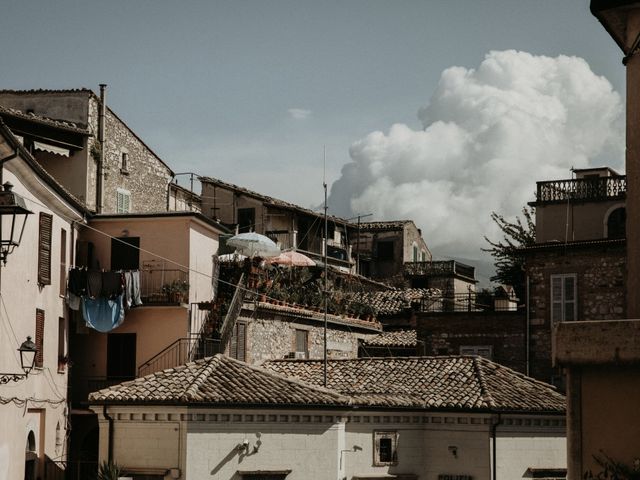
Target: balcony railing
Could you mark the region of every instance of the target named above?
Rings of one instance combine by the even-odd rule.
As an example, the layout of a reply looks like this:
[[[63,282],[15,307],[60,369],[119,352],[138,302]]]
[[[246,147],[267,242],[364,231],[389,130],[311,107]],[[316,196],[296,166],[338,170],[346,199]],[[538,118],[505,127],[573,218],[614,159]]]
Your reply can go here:
[[[162,370],[175,367],[190,361],[193,361],[220,353],[219,340],[199,337],[195,335],[191,337],[181,338],[176,340],[168,346],[141,365],[138,369],[138,378]]]
[[[460,263],[454,260],[449,261],[414,262],[408,262],[404,264],[404,271],[407,276],[433,276],[456,275],[471,279],[475,279],[475,267]]]
[[[614,177],[605,177],[561,180],[537,182],[537,203],[545,203],[575,201],[588,201],[616,199],[623,198],[626,194],[626,176],[618,176]]]
[[[143,304],[172,304],[188,302],[189,294],[188,273],[186,270],[178,269],[172,265],[167,268],[163,262],[156,262],[151,261],[144,262],[140,271],[140,287]]]
[[[420,306],[420,312],[427,312],[436,313],[447,312],[496,312],[519,311],[524,307],[518,304],[517,300],[514,296],[494,295],[492,293],[471,291],[467,293],[444,295],[437,297],[432,297],[422,300]]]

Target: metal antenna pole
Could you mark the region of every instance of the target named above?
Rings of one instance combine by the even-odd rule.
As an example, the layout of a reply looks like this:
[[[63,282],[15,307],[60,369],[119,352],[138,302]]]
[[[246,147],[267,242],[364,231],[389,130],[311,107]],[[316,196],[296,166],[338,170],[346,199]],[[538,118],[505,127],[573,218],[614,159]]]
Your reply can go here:
[[[328,269],[327,263],[328,239],[327,194],[326,171],[326,146],[323,146],[323,158],[324,168],[323,177],[324,199],[324,235],[325,239],[324,244],[324,311],[324,331],[323,366],[323,383],[324,387],[327,387],[327,364],[328,360],[327,355],[327,321],[328,299],[328,285],[327,281]]]

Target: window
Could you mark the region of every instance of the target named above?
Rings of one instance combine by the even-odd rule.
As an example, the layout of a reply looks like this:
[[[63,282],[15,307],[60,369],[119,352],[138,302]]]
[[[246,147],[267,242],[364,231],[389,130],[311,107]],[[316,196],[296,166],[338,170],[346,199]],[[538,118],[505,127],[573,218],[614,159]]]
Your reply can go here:
[[[242,361],[246,361],[246,323],[238,322],[234,327],[232,335],[230,342],[229,351],[229,356]]]
[[[422,262],[426,262],[427,261],[426,258],[426,253],[427,252],[423,251],[421,253],[421,260]]]
[[[295,332],[295,348],[296,358],[308,358],[308,331],[304,330],[296,329]]]
[[[417,245],[414,244],[413,247],[413,262],[418,262],[418,253],[419,251]]]
[[[607,220],[607,238],[616,239],[625,238],[626,234],[626,211],[624,207],[613,210],[609,216]]]
[[[577,318],[577,281],[576,274],[563,274],[559,275],[551,275],[551,322],[570,321],[575,321]]]
[[[393,260],[394,256],[394,243],[391,239],[391,241],[381,241],[377,242],[377,256],[378,260]]]
[[[130,213],[131,209],[131,196],[129,191],[122,189],[117,188],[117,198],[116,213]]]
[[[398,432],[394,431],[374,431],[374,466],[395,465],[398,463],[397,449],[398,441]]]
[[[36,320],[35,339],[35,343],[37,350],[35,357],[35,367],[43,368],[43,353],[44,333],[45,311],[36,308]]]
[[[128,153],[126,152],[122,152],[121,155],[121,165],[120,170],[121,168],[121,173],[128,173]]]
[[[238,208],[237,213],[237,220],[239,232],[242,233],[253,231],[255,230],[255,208]]]
[[[65,342],[66,336],[65,319],[60,316],[58,324],[58,372],[62,374],[65,370],[66,361]]]
[[[51,253],[52,231],[52,223],[53,217],[52,215],[41,212],[39,216],[39,232],[38,255],[38,283],[41,285],[51,285]]]
[[[66,285],[67,260],[66,258],[67,248],[66,243],[66,235],[67,233],[65,229],[61,229],[60,239],[60,286],[59,290],[61,295],[65,295]]]
[[[492,346],[460,346],[459,351],[461,355],[473,355],[480,356],[486,358],[490,360],[492,359]]]
[[[111,270],[138,270],[140,265],[139,257],[140,237],[120,237],[111,239]]]

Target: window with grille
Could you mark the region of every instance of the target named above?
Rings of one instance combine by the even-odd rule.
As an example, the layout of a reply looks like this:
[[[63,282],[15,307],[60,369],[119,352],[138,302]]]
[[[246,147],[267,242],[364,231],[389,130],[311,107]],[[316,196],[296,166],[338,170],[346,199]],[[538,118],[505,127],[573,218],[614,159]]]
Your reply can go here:
[[[399,435],[397,431],[374,431],[374,466],[396,465],[398,462],[397,448],[398,444],[398,437]]]
[[[116,213],[131,213],[131,195],[129,191],[122,189],[117,189],[117,198]]]
[[[550,279],[551,285],[551,322],[570,321],[575,321],[577,318],[577,278],[576,274],[561,274],[559,275],[551,275]]]
[[[38,283],[41,285],[51,285],[51,253],[52,231],[53,216],[42,211],[39,216],[39,230],[38,253]]]
[[[35,343],[37,351],[35,357],[35,367],[43,368],[43,354],[44,334],[45,314],[44,310],[36,309],[36,320],[35,339]]]

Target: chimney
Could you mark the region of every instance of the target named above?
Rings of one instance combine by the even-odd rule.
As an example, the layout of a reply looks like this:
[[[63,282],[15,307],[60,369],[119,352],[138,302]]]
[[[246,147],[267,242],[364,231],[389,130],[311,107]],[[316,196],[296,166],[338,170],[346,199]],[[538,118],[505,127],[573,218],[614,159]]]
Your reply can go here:
[[[97,167],[96,203],[96,209],[97,213],[102,213],[104,208],[104,174],[105,142],[105,124],[106,102],[106,84],[100,84],[100,97],[98,123],[98,139],[100,147],[99,157]]]

